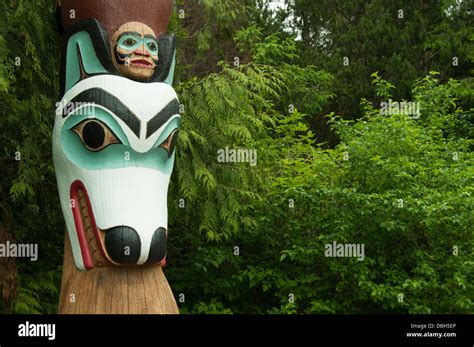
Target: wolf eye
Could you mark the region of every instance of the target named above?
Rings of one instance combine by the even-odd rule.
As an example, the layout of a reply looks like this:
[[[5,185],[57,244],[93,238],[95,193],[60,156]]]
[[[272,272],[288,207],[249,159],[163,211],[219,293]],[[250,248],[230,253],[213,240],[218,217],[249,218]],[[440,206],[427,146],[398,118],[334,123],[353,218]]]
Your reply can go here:
[[[103,123],[97,120],[85,120],[77,125],[72,129],[81,139],[83,143],[87,149],[92,151],[97,152],[103,149],[111,144],[117,143],[121,143],[117,138],[115,134]]]
[[[172,131],[172,132],[168,137],[160,146],[161,147],[165,149],[168,153],[168,157],[172,157],[171,156],[173,153],[176,146],[177,141],[178,137],[179,130],[177,129],[176,129]]]

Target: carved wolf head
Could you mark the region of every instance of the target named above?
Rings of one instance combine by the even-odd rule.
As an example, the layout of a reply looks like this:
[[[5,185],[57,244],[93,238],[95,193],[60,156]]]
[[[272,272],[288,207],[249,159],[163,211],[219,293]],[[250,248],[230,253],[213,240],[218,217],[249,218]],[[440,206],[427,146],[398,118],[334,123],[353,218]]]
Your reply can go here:
[[[57,107],[53,137],[53,156],[61,204],[76,265],[78,269],[90,269],[96,266],[156,264],[165,260],[167,233],[167,192],[174,161],[174,154],[180,120],[178,98],[171,84],[174,67],[174,37],[164,36],[158,39],[158,53],[159,61],[156,72],[150,82],[142,83],[123,77],[112,62],[107,34],[96,20],[90,19],[81,22],[68,29],[64,43],[61,75],[63,96]]]

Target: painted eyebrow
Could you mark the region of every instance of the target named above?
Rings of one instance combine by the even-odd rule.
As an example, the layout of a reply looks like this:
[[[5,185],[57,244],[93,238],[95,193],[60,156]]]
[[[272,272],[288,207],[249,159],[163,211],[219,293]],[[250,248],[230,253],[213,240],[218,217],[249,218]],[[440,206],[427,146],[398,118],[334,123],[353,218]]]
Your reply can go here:
[[[141,38],[142,36],[143,35],[138,32],[128,31],[129,32],[124,32],[118,36],[120,37],[118,38],[122,38],[123,36],[130,35],[137,36]]]
[[[153,133],[163,126],[171,117],[179,113],[179,103],[177,99],[174,99],[170,102],[159,112],[148,122],[147,127],[147,131],[146,138],[150,137]]]
[[[63,118],[67,117],[72,112],[76,109],[75,105],[80,105],[80,103],[88,103],[100,105],[111,111],[127,125],[137,137],[139,137],[140,129],[140,121],[136,116],[126,105],[113,95],[100,88],[92,88],[82,92],[75,97],[64,107],[62,112]]]
[[[156,37],[152,35],[148,34],[143,36],[145,37],[143,38],[147,38],[151,39],[156,40]]]

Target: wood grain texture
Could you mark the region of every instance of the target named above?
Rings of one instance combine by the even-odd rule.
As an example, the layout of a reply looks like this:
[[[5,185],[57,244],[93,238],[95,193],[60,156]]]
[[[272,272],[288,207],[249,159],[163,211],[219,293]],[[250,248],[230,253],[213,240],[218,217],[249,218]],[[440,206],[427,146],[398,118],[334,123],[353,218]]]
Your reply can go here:
[[[178,314],[179,312],[174,296],[163,272],[161,266],[109,267],[94,268],[88,271],[78,271],[74,264],[71,248],[68,236],[66,234],[63,270],[59,308],[58,314]]]

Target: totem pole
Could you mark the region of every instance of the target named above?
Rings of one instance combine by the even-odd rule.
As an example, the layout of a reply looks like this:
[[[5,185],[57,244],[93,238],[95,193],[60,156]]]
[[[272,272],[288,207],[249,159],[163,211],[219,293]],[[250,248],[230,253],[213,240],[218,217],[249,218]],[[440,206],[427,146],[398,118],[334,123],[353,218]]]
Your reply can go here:
[[[175,37],[166,33],[172,7],[172,0],[61,0],[58,5],[63,31],[63,42],[61,72],[61,100],[57,105],[53,135],[53,156],[62,211],[67,228],[59,313],[178,313],[176,302],[161,267],[166,263],[167,219],[167,191],[173,167],[180,116],[177,96],[172,86],[175,61]]]

